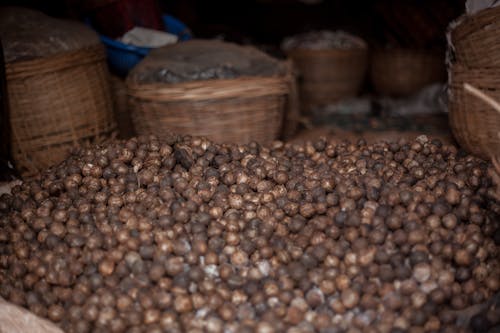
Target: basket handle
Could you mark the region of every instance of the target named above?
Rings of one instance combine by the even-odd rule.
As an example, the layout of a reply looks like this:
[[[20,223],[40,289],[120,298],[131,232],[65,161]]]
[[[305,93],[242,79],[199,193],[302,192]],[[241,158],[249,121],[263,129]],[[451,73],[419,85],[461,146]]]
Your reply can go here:
[[[466,92],[478,98],[490,106],[496,111],[500,114],[500,103],[499,103],[491,97],[487,95],[478,89],[471,85],[467,83],[464,83],[463,86]],[[499,158],[495,156],[492,157],[492,162],[496,170],[500,171],[500,163],[497,158]],[[500,130],[497,134],[497,135],[500,140]]]
[[[499,103],[491,97],[487,95],[478,89],[471,85],[467,83],[464,83],[463,86],[465,90],[465,91],[478,98],[490,106],[495,110],[500,113],[500,103]]]

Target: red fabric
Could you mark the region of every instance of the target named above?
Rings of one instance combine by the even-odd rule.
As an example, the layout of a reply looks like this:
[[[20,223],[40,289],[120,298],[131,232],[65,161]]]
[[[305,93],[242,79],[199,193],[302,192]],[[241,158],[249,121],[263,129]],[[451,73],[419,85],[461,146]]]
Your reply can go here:
[[[159,5],[156,0],[119,0],[99,7],[94,10],[92,14],[92,20],[95,27],[100,33],[112,38],[116,38],[121,36],[135,26],[139,26],[164,31],[164,26]]]

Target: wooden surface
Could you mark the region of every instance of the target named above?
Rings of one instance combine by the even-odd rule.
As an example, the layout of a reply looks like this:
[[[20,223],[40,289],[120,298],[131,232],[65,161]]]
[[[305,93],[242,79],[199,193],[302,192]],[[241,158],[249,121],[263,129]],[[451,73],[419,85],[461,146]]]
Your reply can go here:
[[[412,131],[399,131],[395,130],[381,131],[374,131],[354,132],[345,130],[338,128],[325,126],[300,130],[295,137],[294,137],[289,141],[297,142],[307,140],[313,140],[322,137],[326,137],[330,139],[338,141],[347,140],[353,142],[355,142],[360,139],[365,139],[369,144],[382,141],[397,141],[402,138],[409,140],[411,140],[421,135],[426,135],[431,139],[438,139],[445,143],[455,143],[451,135],[444,133],[440,134],[431,132],[431,133]]]
[[[411,140],[421,135],[426,135],[431,139],[438,139],[447,144],[456,144],[447,122],[447,117],[439,117],[428,117],[409,119],[402,121],[379,118],[366,119],[366,118],[359,119],[353,118],[350,123],[346,123],[345,119],[336,122],[335,120],[313,124],[309,122],[303,123],[301,128],[290,141],[297,142],[307,140],[312,140],[323,137],[337,141],[347,140],[355,143],[358,139],[364,139],[369,143],[373,143],[381,141],[397,141],[402,138]],[[411,126],[407,125],[411,122]]]

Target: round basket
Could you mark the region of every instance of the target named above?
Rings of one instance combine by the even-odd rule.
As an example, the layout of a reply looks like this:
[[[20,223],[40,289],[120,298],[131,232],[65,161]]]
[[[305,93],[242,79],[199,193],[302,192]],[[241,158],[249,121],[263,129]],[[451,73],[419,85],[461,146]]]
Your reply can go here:
[[[323,49],[319,50],[309,49],[293,49],[288,52],[289,59],[292,59],[299,73],[299,91],[300,101],[303,111],[307,113],[316,108],[324,106],[338,101],[345,98],[356,96],[359,92],[363,84],[366,73],[368,52],[366,47],[363,47],[350,49]]]
[[[453,64],[450,69],[449,94],[449,119],[451,128],[454,135],[459,144],[466,150],[483,158],[488,159],[492,156],[498,156],[500,153],[500,114],[489,105],[479,98],[468,93],[464,88],[464,84],[467,83],[478,89],[495,100],[500,100],[500,69],[469,69],[457,64]]]
[[[264,143],[277,139],[281,133],[283,122],[285,106],[290,89],[290,77],[242,77],[234,79],[207,80],[173,84],[160,83],[146,84],[138,84],[128,78],[127,83],[129,98],[129,107],[136,132],[141,135],[153,134],[161,137],[169,131],[180,134],[187,134],[207,137],[218,142],[224,142],[247,143],[253,141]]]
[[[419,50],[403,49],[385,49],[374,51],[372,56],[371,71],[371,78],[375,91],[381,95],[394,96],[406,96],[416,92],[427,85],[436,82],[444,82],[446,78],[445,58],[444,53]]]
[[[39,59],[13,62],[6,65],[6,72],[10,110],[10,120],[12,131],[12,149],[16,166],[23,175],[32,175],[64,159],[67,155],[70,148],[79,144],[101,142],[111,136],[115,129],[115,124],[112,112],[112,102],[110,94],[108,69],[106,63],[105,51],[102,45],[96,46]]]
[[[451,34],[453,49],[457,62],[472,68],[491,67],[500,67],[500,6],[483,10],[476,14],[460,18],[456,23],[452,25]]]

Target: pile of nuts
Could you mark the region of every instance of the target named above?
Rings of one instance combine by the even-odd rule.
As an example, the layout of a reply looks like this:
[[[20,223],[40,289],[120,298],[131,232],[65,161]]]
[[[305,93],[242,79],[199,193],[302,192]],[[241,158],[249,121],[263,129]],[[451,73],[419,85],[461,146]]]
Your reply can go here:
[[[488,195],[492,188],[486,162],[459,152],[456,148],[422,136],[414,141],[376,144],[318,141],[299,144],[275,142],[267,148],[254,143],[246,145],[219,145],[202,138],[172,136],[162,140],[152,137],[142,137],[77,151],[59,166],[50,169],[37,180],[25,182],[0,198],[0,296],[58,324],[66,332],[325,332],[457,332],[463,309],[489,301],[499,290],[500,205]],[[472,318],[466,329],[484,332],[499,322],[498,310],[493,310]]]

